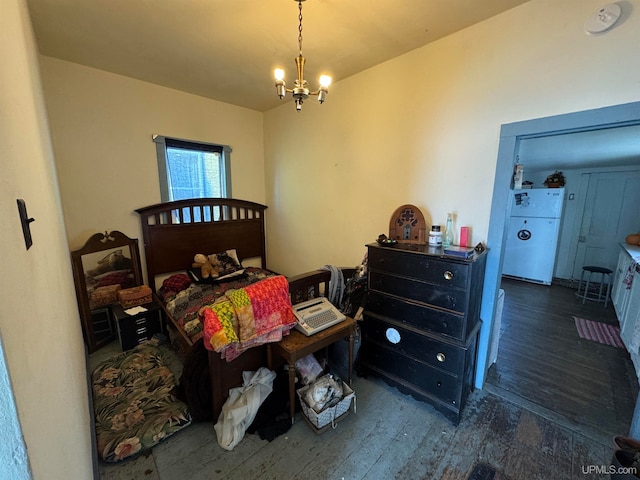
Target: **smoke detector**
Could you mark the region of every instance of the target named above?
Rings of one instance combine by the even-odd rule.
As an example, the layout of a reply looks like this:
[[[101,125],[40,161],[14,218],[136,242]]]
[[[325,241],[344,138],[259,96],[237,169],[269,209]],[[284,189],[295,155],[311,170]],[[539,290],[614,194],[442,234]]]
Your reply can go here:
[[[603,33],[613,27],[621,15],[621,7],[614,3],[612,4],[608,4],[602,7],[592,14],[586,21],[584,27],[586,33],[592,35]]]

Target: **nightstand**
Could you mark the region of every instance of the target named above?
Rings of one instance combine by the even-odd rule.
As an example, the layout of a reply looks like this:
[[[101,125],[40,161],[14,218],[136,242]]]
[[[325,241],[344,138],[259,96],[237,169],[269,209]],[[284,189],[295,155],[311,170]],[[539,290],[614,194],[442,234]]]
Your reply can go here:
[[[354,337],[356,326],[356,321],[348,316],[345,320],[313,335],[307,336],[294,329],[278,343],[269,343],[267,351],[269,368],[273,369],[273,354],[285,359],[288,365],[289,379],[290,413],[291,421],[294,422],[295,410],[295,362],[305,356],[316,352],[343,338],[348,338],[349,342],[348,375],[348,384],[351,386],[354,343]]]
[[[146,311],[131,315],[125,312],[125,309],[119,304],[113,306],[112,312],[116,325],[121,348],[124,352],[152,338],[154,334],[163,332],[163,324],[162,311],[159,305],[155,301],[147,304],[141,305]]]

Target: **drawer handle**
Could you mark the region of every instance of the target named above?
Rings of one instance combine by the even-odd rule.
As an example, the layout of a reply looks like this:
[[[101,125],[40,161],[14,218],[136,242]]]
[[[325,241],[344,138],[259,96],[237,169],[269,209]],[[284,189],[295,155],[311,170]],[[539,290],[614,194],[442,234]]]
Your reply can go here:
[[[442,363],[443,362],[446,360],[446,357],[444,353],[440,352],[436,355],[437,360]]]
[[[385,333],[386,333],[386,337],[389,342],[393,344],[397,344],[400,342],[401,338],[399,331],[394,328],[388,328]]]
[[[444,275],[443,275],[446,280],[452,280],[454,277],[454,273],[448,270],[444,272]]]
[[[441,387],[442,386],[442,382],[441,381],[437,381],[437,384],[436,382],[437,387]]]

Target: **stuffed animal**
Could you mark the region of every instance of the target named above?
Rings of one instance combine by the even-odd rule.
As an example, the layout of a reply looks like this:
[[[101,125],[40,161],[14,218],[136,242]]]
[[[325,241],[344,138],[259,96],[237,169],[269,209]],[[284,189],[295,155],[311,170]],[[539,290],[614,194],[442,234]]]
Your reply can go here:
[[[206,255],[202,254],[196,254],[194,257],[194,263],[192,264],[193,268],[201,268],[201,275],[203,279],[210,278],[217,278],[219,275],[217,271],[214,267],[210,262]]]

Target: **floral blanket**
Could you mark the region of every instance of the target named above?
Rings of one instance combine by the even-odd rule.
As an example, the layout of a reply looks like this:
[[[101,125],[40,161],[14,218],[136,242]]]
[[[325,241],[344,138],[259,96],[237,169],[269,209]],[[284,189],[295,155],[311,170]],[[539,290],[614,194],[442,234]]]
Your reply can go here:
[[[141,453],[185,427],[191,424],[191,417],[187,405],[174,396],[175,381],[174,376],[166,363],[159,345],[160,341],[154,338],[128,351],[105,360],[96,367],[92,374],[92,385],[98,454],[101,459],[107,462],[117,462]]]
[[[249,348],[266,343],[278,341],[292,329],[296,320],[291,307],[287,278],[280,275],[268,278],[243,288],[227,291],[223,297],[216,302],[203,308],[200,315],[204,325],[204,344],[207,349],[221,353],[224,359],[231,361]]]

